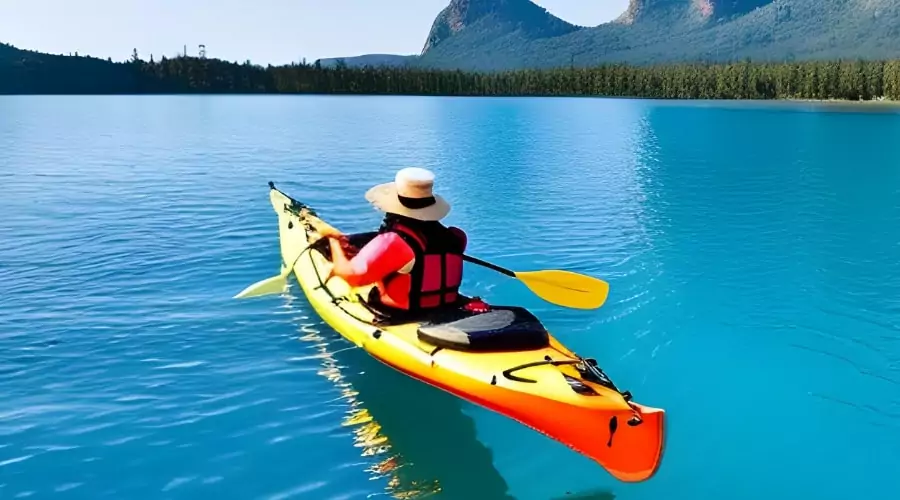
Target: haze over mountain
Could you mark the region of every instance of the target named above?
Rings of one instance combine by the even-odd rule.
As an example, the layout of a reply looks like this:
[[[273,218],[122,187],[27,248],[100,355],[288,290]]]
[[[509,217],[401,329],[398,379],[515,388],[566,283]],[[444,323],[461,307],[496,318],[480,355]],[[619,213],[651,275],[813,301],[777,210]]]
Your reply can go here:
[[[332,67],[337,65],[341,61],[349,67],[378,66],[385,66],[398,67],[408,65],[416,60],[418,56],[412,55],[374,54],[367,54],[363,55],[350,57],[326,58],[318,59],[317,62],[324,67]]]
[[[453,0],[437,15],[419,56],[382,59],[387,64],[398,63],[449,69],[493,70],[594,65],[606,62],[626,62],[632,64],[692,61],[723,61],[747,58],[772,61],[849,58],[881,59],[895,57],[900,51],[900,0],[632,0],[627,10],[616,20],[594,27],[581,27],[558,18],[528,0]]]

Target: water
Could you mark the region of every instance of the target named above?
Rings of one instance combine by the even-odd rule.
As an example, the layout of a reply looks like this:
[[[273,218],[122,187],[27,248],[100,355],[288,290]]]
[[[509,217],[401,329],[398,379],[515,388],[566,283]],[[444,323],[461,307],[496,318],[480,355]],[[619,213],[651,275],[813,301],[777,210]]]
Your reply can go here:
[[[900,314],[900,114],[821,112],[811,107],[613,100],[315,97],[0,97],[0,498],[361,498],[441,491],[445,498],[746,499],[841,499],[890,494],[900,487]],[[519,303],[534,310],[564,343],[600,361],[610,375],[642,403],[668,409],[668,447],[659,475],[644,484],[620,484],[587,459],[522,426],[393,372],[345,342],[313,314],[295,285],[290,296],[235,302],[233,293],[278,271],[277,237],[265,185],[270,179],[347,231],[371,229],[379,219],[361,197],[366,189],[407,165],[424,165],[437,171],[439,191],[455,204],[449,221],[468,229],[472,254],[515,269],[566,268],[603,277],[611,283],[610,302],[599,311],[570,311],[541,302],[518,283],[474,267],[467,270],[466,289],[496,303]]]

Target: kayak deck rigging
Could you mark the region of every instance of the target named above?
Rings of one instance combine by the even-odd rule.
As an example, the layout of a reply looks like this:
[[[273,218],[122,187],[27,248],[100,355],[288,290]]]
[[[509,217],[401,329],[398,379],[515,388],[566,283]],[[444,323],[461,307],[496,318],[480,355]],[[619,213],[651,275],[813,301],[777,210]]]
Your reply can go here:
[[[537,345],[526,347],[505,346],[518,351],[545,348],[550,348],[569,359],[555,360],[546,355],[542,361],[524,363],[504,370],[500,373],[508,380],[525,383],[537,383],[537,380],[516,376],[513,372],[544,365],[558,366],[565,365],[573,365],[584,378],[591,377],[593,381],[619,393],[629,402],[632,396],[629,391],[621,392],[608,376],[598,367],[595,359],[578,357],[569,357],[564,353],[550,345],[546,330],[541,326],[542,331],[545,335],[544,341]],[[377,312],[357,293],[355,301],[347,296],[335,296],[328,288],[322,278],[314,261],[312,266],[316,268],[319,285],[316,289],[321,289],[331,296],[333,304],[358,321],[374,327],[373,338],[378,339],[382,331],[378,329],[379,323],[359,318],[340,304],[347,302],[358,303],[373,312]],[[417,331],[419,340],[424,340],[426,344],[435,347],[429,354],[433,356],[442,349],[464,350],[449,342],[434,343],[428,336],[422,336],[422,330],[428,326],[418,326]],[[454,308],[436,313],[451,314],[455,312],[464,319],[475,318],[489,313],[473,313],[465,314]],[[492,311],[504,311],[515,310],[522,311],[536,321],[533,315],[523,308],[514,308],[507,306],[492,306]],[[583,395],[598,395],[595,391],[582,384]],[[500,352],[502,348],[496,347],[492,349],[481,349],[467,352]],[[635,412],[634,419],[640,424],[639,414]],[[313,244],[307,248],[318,250]],[[517,334],[521,332],[514,330],[510,333]],[[442,322],[437,324],[442,327]],[[492,380],[496,380],[495,375]]]

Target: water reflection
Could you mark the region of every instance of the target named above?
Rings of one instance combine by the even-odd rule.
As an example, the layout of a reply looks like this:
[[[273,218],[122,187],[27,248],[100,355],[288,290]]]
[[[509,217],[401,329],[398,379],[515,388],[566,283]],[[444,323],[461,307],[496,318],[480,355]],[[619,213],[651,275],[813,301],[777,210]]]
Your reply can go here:
[[[590,490],[590,491],[571,493],[567,492],[564,496],[554,498],[553,500],[613,500],[617,497],[613,493],[600,489]]]
[[[659,299],[652,282],[663,272],[645,223],[644,159],[654,154],[644,138],[651,133],[646,106],[623,100],[489,98],[481,100],[428,100],[442,150],[453,154],[432,159],[441,166],[441,181],[454,202],[454,215],[471,235],[471,253],[516,269],[564,268],[605,278],[611,285],[609,301],[598,311],[569,310],[547,304],[514,284],[470,266],[466,272],[469,287],[492,303],[511,303],[528,307],[569,347],[596,356],[617,381],[633,389],[640,401],[658,406],[661,394],[645,382],[661,376],[653,358],[666,346],[665,335],[654,335],[653,315],[643,313]],[[495,449],[499,469],[507,473],[512,492],[519,498],[590,498],[599,494],[592,488],[612,483],[595,464],[564,447],[546,447],[543,437],[505,421],[496,423],[496,431],[482,438]],[[549,478],[540,482],[524,470],[539,470]],[[543,453],[524,455],[521,450],[543,448]],[[493,418],[478,417],[480,425]]]
[[[424,498],[438,495],[449,498],[510,499],[506,482],[493,466],[492,453],[477,440],[475,422],[462,412],[462,400],[412,379],[378,362],[363,350],[352,347],[335,350],[335,345],[351,346],[339,339],[339,334],[315,316],[314,320],[300,326],[300,340],[314,345],[321,355],[322,369],[318,373],[335,384],[349,408],[343,420],[343,425],[353,429],[354,441],[362,456],[374,461],[367,470],[373,479],[386,480],[386,494],[399,499]],[[285,307],[302,315],[309,308],[300,290],[292,284],[292,292],[285,295]]]
[[[666,464],[655,481],[646,486],[647,496],[666,495],[690,477],[694,496],[720,490],[722,484],[743,484],[748,476],[769,478],[728,494],[736,499],[770,496],[815,496],[825,491],[840,496],[861,485],[873,494],[886,483],[858,478],[887,477],[890,459],[896,456],[896,441],[882,432],[897,425],[897,379],[890,367],[899,361],[892,337],[898,302],[898,232],[890,230],[900,211],[896,198],[900,178],[894,168],[899,150],[893,144],[900,123],[895,115],[815,114],[780,108],[741,109],[669,104],[650,107],[644,144],[651,153],[643,159],[644,224],[663,273],[654,285],[660,298],[648,312],[658,319],[652,335],[670,337],[671,344],[658,359],[657,369],[679,375],[654,381],[661,405],[669,409],[670,427]],[[791,419],[811,423],[797,428],[784,443],[766,440],[784,426],[784,415],[755,406],[763,398],[769,407],[790,408]],[[808,454],[821,445],[821,435],[846,435],[829,455]],[[754,425],[739,434],[718,428],[737,413]],[[716,470],[715,481],[690,474],[704,469]],[[865,454],[858,454],[859,443],[868,443]],[[682,383],[691,380],[705,380],[700,386]],[[880,401],[878,411],[871,411],[872,400]],[[737,465],[723,470],[724,460]]]

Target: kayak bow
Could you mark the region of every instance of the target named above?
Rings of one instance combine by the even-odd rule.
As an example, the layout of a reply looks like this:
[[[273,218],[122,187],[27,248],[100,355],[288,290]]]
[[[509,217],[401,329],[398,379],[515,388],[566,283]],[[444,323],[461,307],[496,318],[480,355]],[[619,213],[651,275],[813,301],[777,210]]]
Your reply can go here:
[[[256,296],[283,290],[288,276],[293,272],[311,305],[323,320],[348,340],[385,364],[409,376],[508,417],[550,437],[597,462],[614,477],[625,482],[644,481],[653,476],[660,465],[664,447],[664,410],[635,403],[629,391],[620,391],[593,359],[583,358],[566,348],[546,330],[537,318],[524,308],[492,305],[490,312],[478,314],[458,310],[436,313],[421,321],[398,324],[383,323],[363,301],[371,286],[354,289],[338,277],[330,277],[331,262],[323,250],[328,246],[314,245],[321,237],[310,222],[322,222],[311,208],[293,199],[269,183],[271,204],[278,217],[279,236],[282,261],[280,274],[240,292],[239,297]]]

